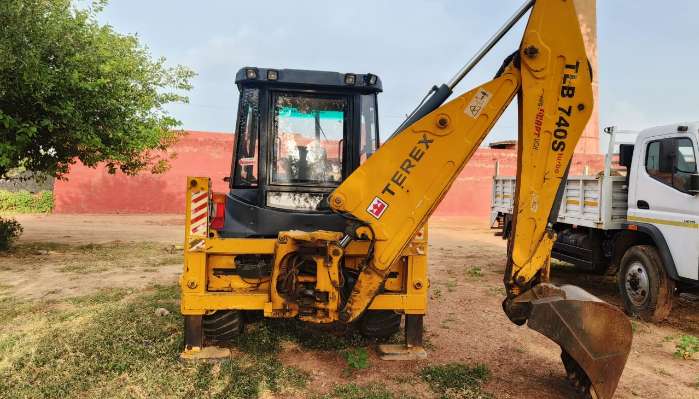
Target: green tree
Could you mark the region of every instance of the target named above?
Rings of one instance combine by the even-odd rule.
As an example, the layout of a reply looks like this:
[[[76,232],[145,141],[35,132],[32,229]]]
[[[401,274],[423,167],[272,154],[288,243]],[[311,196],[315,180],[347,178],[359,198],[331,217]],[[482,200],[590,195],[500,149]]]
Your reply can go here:
[[[180,122],[168,115],[164,108],[167,103],[189,101],[182,93],[192,88],[189,81],[195,74],[183,66],[167,67],[164,58],[153,59],[147,48],[140,44],[136,36],[120,34],[110,26],[99,24],[96,17],[106,4],[105,0],[95,2],[89,7],[78,7],[69,0],[1,0],[0,5],[0,177],[5,177],[10,170],[18,167],[59,177],[66,173],[70,165],[78,160],[91,168],[103,161],[111,173],[119,169],[129,175],[147,169],[157,173],[167,166],[167,156],[163,151],[177,139]]]

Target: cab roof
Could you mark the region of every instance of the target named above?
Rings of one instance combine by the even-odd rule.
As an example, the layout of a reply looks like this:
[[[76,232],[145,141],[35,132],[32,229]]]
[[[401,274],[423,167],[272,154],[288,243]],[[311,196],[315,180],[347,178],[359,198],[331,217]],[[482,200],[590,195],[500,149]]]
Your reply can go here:
[[[667,125],[649,128],[641,131],[638,135],[639,138],[644,138],[670,134],[675,133],[691,133],[695,134],[699,133],[699,122],[681,122]]]
[[[379,77],[369,73],[365,74],[343,73],[324,71],[305,70],[295,69],[281,69],[250,67],[243,67],[236,73],[235,82],[238,85],[269,85],[300,86],[315,89],[339,89],[355,91],[366,93],[377,93],[382,92],[382,84]],[[276,71],[276,79],[269,79],[269,77],[273,77]],[[375,79],[375,83],[371,85],[371,81]],[[352,81],[353,79],[354,83],[348,83]]]

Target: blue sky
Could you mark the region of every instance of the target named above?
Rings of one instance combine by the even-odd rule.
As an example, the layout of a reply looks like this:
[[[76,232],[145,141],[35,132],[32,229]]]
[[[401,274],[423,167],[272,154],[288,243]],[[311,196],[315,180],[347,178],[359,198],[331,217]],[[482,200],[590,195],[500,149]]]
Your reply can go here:
[[[387,1],[232,1],[214,0],[202,2],[175,0],[112,0],[99,19],[123,33],[136,33],[154,56],[165,56],[170,64],[185,64],[198,72],[188,105],[174,105],[167,108],[187,129],[229,132],[234,129],[237,98],[234,75],[241,66],[312,69],[378,74],[384,82],[384,92],[379,97],[382,136],[387,136],[417,104],[430,86],[447,81],[523,2],[514,0],[426,1],[419,0]],[[699,1],[602,0],[598,2],[598,23],[601,126],[616,125],[625,129],[636,129],[687,120],[699,120],[699,80],[696,75],[699,68]],[[505,57],[517,48],[523,28],[522,21],[458,87],[457,94],[490,79]],[[516,113],[512,105],[485,142],[516,138]]]

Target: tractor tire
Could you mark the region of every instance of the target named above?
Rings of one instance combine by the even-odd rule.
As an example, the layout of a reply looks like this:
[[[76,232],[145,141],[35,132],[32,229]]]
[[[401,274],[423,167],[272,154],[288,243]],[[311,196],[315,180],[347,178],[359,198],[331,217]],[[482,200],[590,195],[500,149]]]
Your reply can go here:
[[[232,310],[219,310],[212,314],[203,316],[202,324],[204,336],[208,341],[223,343],[231,341],[235,337],[241,334],[244,324],[242,315],[240,311]]]
[[[382,310],[368,310],[361,318],[358,325],[360,333],[365,337],[369,338],[373,338],[381,340],[388,339],[400,330],[402,315],[392,311]]]
[[[675,292],[675,282],[668,277],[663,266],[660,256],[656,248],[650,245],[637,245],[628,249],[622,258],[618,278],[618,286],[623,299],[625,311],[629,316],[637,317],[645,321],[656,322],[664,320],[670,313]]]

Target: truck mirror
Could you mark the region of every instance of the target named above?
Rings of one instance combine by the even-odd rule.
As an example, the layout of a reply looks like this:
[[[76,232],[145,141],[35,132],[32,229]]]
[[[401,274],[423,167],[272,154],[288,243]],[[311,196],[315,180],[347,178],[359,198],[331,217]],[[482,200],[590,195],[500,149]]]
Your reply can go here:
[[[688,191],[692,194],[695,195],[699,194],[699,174],[691,174],[690,177],[690,186]]]

